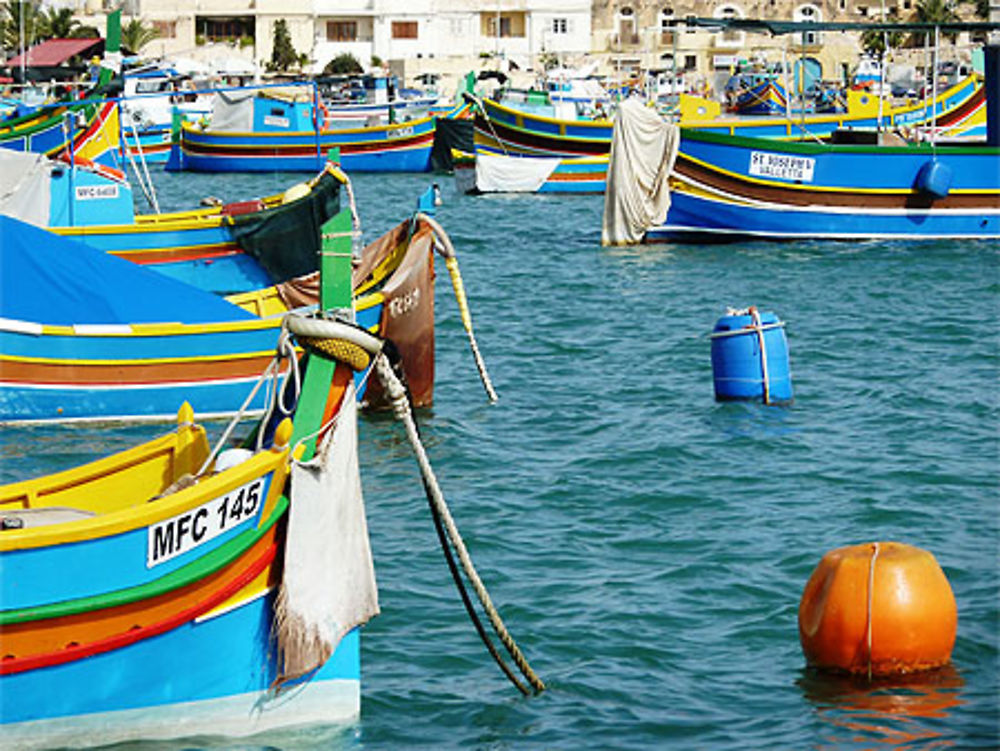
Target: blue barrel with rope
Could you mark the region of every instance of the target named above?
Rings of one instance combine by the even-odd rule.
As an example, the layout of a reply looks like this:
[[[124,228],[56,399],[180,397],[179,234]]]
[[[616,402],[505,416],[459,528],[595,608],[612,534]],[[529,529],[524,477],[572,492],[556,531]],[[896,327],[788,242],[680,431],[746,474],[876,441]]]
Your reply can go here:
[[[729,309],[716,323],[710,336],[714,386],[716,399],[721,401],[738,400],[760,400],[767,404],[789,403],[793,399],[788,347],[783,322],[772,312],[761,312],[752,306],[744,310]]]

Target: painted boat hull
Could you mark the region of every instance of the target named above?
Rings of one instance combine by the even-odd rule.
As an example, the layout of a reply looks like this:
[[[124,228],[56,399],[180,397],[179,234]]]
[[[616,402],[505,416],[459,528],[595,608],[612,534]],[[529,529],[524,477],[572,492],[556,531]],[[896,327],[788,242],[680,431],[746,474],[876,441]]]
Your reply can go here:
[[[187,400],[203,415],[212,417],[232,414],[240,407],[273,355],[280,328],[280,320],[196,326],[141,324],[119,328],[113,332],[68,330],[64,327],[40,327],[30,330],[0,329],[0,415],[3,422],[74,421],[100,419],[170,420],[180,403]],[[263,389],[247,407],[252,413],[264,409],[265,398]]]
[[[933,147],[929,145],[893,147],[802,144],[723,136],[684,130],[671,178],[672,204],[663,223],[647,231],[646,241],[716,237],[829,238],[833,239],[900,238],[1000,238],[1000,149],[983,147]],[[949,175],[945,195],[934,195],[922,181],[931,166]]]
[[[0,544],[0,717],[5,748],[101,745],[139,739],[246,736],[305,723],[342,723],[358,717],[360,694],[360,625],[379,612],[357,466],[351,369],[318,350],[305,359],[300,393],[291,418],[262,426],[257,450],[213,451],[187,403],[178,411],[175,431],[113,455],[57,473],[0,487],[0,510],[5,522]],[[308,594],[284,563],[286,553],[297,561],[317,556],[331,533],[356,542],[347,558],[328,558],[308,575],[325,579],[322,588],[362,592],[361,600],[334,616],[318,615],[295,604]],[[287,494],[293,452],[306,461],[313,455],[316,436],[335,417],[339,432],[322,464],[320,487],[340,500],[335,513],[299,485]],[[322,268],[322,304],[351,315],[349,238],[330,238]],[[334,622],[345,629],[301,649],[296,623],[310,635]],[[351,224],[345,211],[326,224],[328,234]],[[336,324],[327,323],[330,339],[339,341]],[[311,536],[314,523],[327,531]],[[274,596],[280,584],[288,599]]]
[[[544,117],[517,110],[489,100],[482,100],[484,114],[476,113],[476,138],[496,151],[536,156],[574,158],[609,154],[613,125],[610,121],[571,121]],[[885,111],[881,119],[884,126],[891,130],[911,130],[932,123],[939,129],[938,138],[974,138],[985,132],[985,90],[980,79],[971,77],[938,95],[932,107],[922,103]],[[874,130],[880,125],[877,109],[869,104],[868,111],[838,114],[810,114],[791,118],[759,116],[743,118],[719,118],[683,121],[686,128],[731,135],[789,140],[828,138],[839,129]]]
[[[77,158],[84,158],[106,166],[120,168],[119,149],[119,108],[116,102],[106,102],[98,104],[76,104],[57,107],[50,111],[22,118],[0,126],[0,147],[21,151],[47,154],[51,159],[72,151]],[[68,112],[83,113],[85,118],[83,127],[74,128],[71,139],[67,131],[65,116]]]
[[[315,172],[322,169],[332,148],[340,149],[340,164],[347,172],[425,172],[430,170],[430,157],[434,139],[435,117],[428,117],[406,123],[353,129],[324,130],[317,132],[273,132],[244,133],[202,130],[185,123],[181,131],[179,169],[209,172],[245,172],[298,171]]]

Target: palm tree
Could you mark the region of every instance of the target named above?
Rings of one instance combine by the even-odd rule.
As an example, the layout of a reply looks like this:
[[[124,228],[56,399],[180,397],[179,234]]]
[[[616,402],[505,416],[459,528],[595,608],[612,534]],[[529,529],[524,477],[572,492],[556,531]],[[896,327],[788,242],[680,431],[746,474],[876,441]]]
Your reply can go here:
[[[4,50],[19,52],[23,44],[25,49],[41,38],[44,27],[44,17],[33,3],[22,0],[7,0],[0,13],[2,28],[0,28],[0,43]],[[21,35],[23,31],[23,40]]]
[[[121,46],[135,53],[139,53],[143,47],[159,37],[160,33],[155,28],[145,26],[141,19],[133,18],[126,24],[122,26],[121,33]]]
[[[915,7],[915,17],[918,22],[932,24],[942,24],[955,22],[960,20],[954,8],[953,0],[918,0]],[[911,36],[911,43],[915,46],[921,46],[923,42],[923,34],[915,31]],[[944,34],[952,42],[956,41],[957,34]]]
[[[42,18],[45,38],[70,38],[74,36],[74,32],[82,24],[73,17],[73,10],[69,8],[62,8],[58,9],[53,7],[42,13]]]

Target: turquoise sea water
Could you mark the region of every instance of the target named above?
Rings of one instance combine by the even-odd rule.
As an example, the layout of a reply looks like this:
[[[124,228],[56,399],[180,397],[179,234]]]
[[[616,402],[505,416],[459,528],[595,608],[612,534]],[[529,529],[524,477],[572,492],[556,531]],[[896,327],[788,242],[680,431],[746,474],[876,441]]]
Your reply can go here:
[[[401,428],[389,414],[361,417],[361,466],[383,613],[364,629],[362,719],[347,729],[311,728],[268,739],[267,747],[311,749],[737,749],[997,748],[1000,744],[1000,303],[1000,248],[988,243],[765,243],[601,249],[601,197],[461,196],[447,177],[358,175],[353,180],[366,239],[372,239],[411,210],[418,192],[437,179],[445,200],[437,215],[457,248],[479,345],[501,400],[486,403],[442,264],[437,281],[437,379],[434,408],[418,413],[425,445],[457,524],[502,616],[549,691],[524,699],[493,665],[463,611],[437,543],[414,460]],[[960,613],[952,669],[904,681],[868,683],[818,676],[806,670],[797,634],[797,609],[805,582],[824,553],[838,546],[880,540],[898,540],[932,551],[952,584]],[[726,308],[755,304],[785,320],[796,400],[789,408],[714,401],[707,334]],[[162,428],[4,431],[1,456],[3,481],[46,472],[132,443]],[[206,176],[158,175],[161,205],[182,209],[206,194],[233,200],[279,191],[302,176]]]

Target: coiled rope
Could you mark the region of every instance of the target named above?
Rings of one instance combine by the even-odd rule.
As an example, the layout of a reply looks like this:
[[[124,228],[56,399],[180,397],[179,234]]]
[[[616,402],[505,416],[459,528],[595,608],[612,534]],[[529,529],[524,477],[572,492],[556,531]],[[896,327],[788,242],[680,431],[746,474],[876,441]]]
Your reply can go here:
[[[471,316],[463,281],[459,269],[457,255],[449,236],[441,225],[432,217],[423,213],[417,213],[415,220],[424,220],[431,228],[436,238],[435,246],[439,254],[443,257],[451,279],[463,325],[466,331],[480,377],[489,399],[492,403],[498,401],[498,396],[492,384],[474,334]]]

